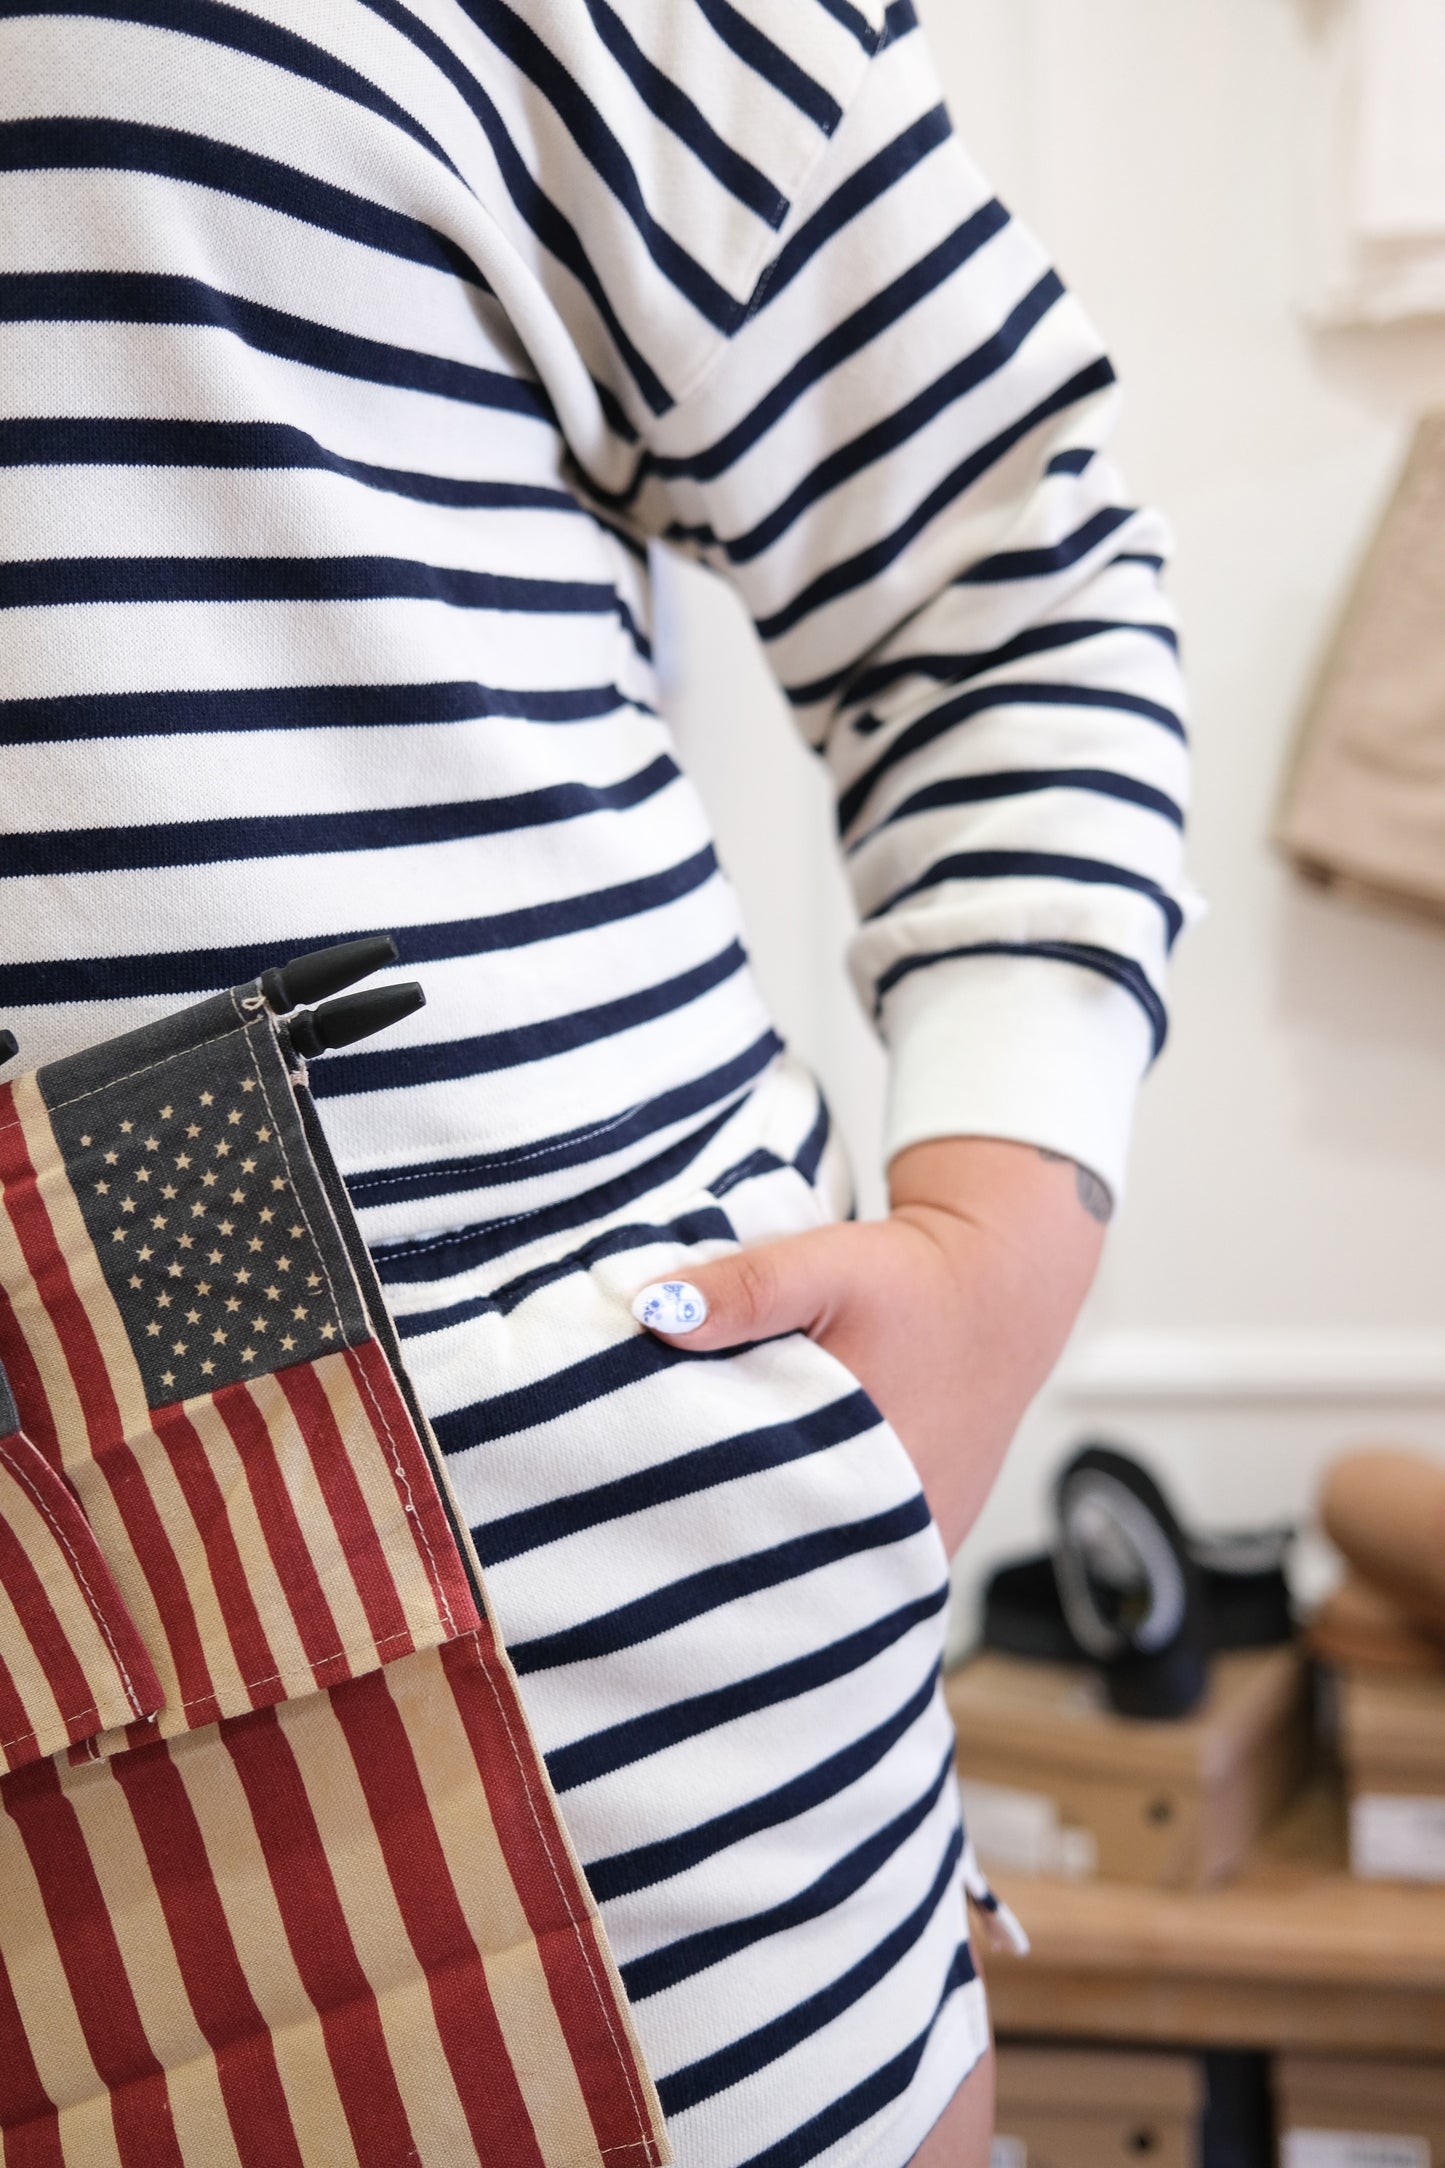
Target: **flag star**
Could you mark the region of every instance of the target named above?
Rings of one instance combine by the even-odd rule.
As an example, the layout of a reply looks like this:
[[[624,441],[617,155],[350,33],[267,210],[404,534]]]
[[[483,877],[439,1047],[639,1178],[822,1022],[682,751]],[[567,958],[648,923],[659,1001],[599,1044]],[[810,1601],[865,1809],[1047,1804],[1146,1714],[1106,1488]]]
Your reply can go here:
[[[264,1332],[268,1329],[267,1320],[263,1317],[257,1317],[252,1320],[252,1330],[259,1332]]]
[[[189,1234],[183,1232],[177,1238],[178,1247],[185,1249],[189,1249],[194,1246],[193,1239]]]
[[[202,1362],[200,1367],[203,1374],[208,1375],[213,1374],[215,1366],[213,1361],[208,1358]]]
[[[298,1305],[293,1308],[292,1315],[294,1319],[300,1320],[304,1320],[308,1314],[306,1306]]]
[[[193,1139],[199,1137],[201,1133],[199,1125],[191,1124],[187,1126],[186,1133],[188,1138]]]
[[[129,1284],[132,1289],[141,1289],[143,1282],[139,1275],[133,1274],[129,1278]]]
[[[286,1185],[284,1176],[279,1175],[272,1178],[271,1183],[271,1187],[273,1191],[279,1191],[284,1190]]]
[[[227,1116],[228,1125],[239,1125],[242,1118],[239,1110],[231,1110]]]
[[[314,1272],[307,1275],[307,1279],[306,1283],[309,1289],[314,1289],[320,1286],[320,1275]]]
[[[179,1342],[173,1343],[172,1352],[177,1355],[183,1355],[186,1351],[187,1343]]]
[[[172,1106],[168,1104],[161,1108],[159,1118],[163,1121],[169,1120],[172,1116],[173,1112]]]
[[[328,1321],[322,1325],[320,1329],[322,1338],[329,1340],[335,1336],[335,1326]]]
[[[182,1153],[175,1157],[175,1164],[178,1169],[186,1169],[192,1164],[191,1159],[189,1155]]]
[[[116,1242],[123,1242],[127,1237],[128,1230],[122,1227],[117,1227],[113,1232],[112,1239]]]
[[[280,1300],[280,1290],[276,1286],[272,1285],[267,1287],[264,1291],[267,1297],[272,1300]]]
[[[214,1102],[214,1095],[209,1091],[204,1091],[200,1094],[199,1103],[203,1106],[211,1106]]]
[[[240,1088],[243,1092],[247,1093],[251,1092],[256,1088],[253,1080],[247,1079],[242,1081]]]
[[[170,1386],[174,1384],[174,1373],[169,1370],[162,1374],[161,1381],[163,1385]]]
[[[238,1205],[245,1203],[246,1193],[239,1189],[231,1191],[229,1201]]]
[[[107,1152],[104,1156],[104,1163],[108,1165],[113,1166],[118,1163],[118,1154],[113,1151]]]
[[[250,1252],[255,1253],[260,1252],[263,1247],[263,1243],[259,1237],[253,1237],[248,1240],[247,1248]]]
[[[151,1321],[147,1326],[146,1330],[148,1335],[153,1336],[159,1336],[162,1327],[158,1321]]]
[[[291,1264],[289,1257],[282,1256],[277,1258],[276,1263],[276,1269],[281,1272],[285,1272],[289,1271]]]
[[[234,1222],[228,1219],[218,1223],[220,1233],[229,1236],[234,1230]]]
[[[223,1252],[217,1250],[213,1250],[208,1253],[208,1261],[213,1264],[220,1264],[223,1260]]]
[[[213,1171],[207,1170],[202,1177],[203,1186],[215,1186],[216,1182],[218,1178]]]
[[[269,1223],[274,1219],[275,1215],[273,1210],[269,1207],[262,1207],[258,1215],[260,1222],[264,1224]]]
[[[158,1307],[162,1308],[171,1306],[172,1298],[170,1293],[162,1289],[158,1294],[157,1299]]]
[[[258,1142],[265,1143],[271,1140],[272,1132],[270,1128],[263,1124],[255,1132]]]
[[[217,1143],[215,1149],[216,1156],[229,1156],[231,1148],[228,1142],[224,1138]]]
[[[241,1171],[247,1175],[255,1171],[256,1163],[255,1159],[247,1157],[241,1164]]]
[[[128,1119],[121,1122],[120,1127],[122,1134],[130,1134],[133,1130],[135,1125],[133,1121]]]
[[[193,1217],[200,1217],[205,1215],[207,1207],[204,1201],[199,1200],[192,1203],[190,1210]]]
[[[165,1199],[170,1200],[175,1198],[177,1194],[177,1190],[175,1186],[171,1184],[163,1184],[162,1194]]]
[[[249,1270],[243,1267],[237,1270],[234,1277],[238,1284],[245,1284],[249,1282],[251,1276]]]
[[[167,1215],[163,1214],[159,1214],[152,1216],[151,1225],[158,1230],[164,1229],[167,1224]]]
[[[247,1348],[242,1351],[242,1360],[249,1363],[254,1360],[255,1354],[254,1349]]]
[[[159,1141],[153,1137],[148,1137],[145,1141],[144,1148],[148,1151],[157,1151],[159,1148]]]
[[[110,1187],[109,1183],[102,1179],[97,1181],[94,1186],[98,1194],[108,1194]]]
[[[173,1262],[167,1268],[168,1277],[179,1278],[183,1277],[183,1268],[179,1262]]]
[[[143,1245],[138,1252],[138,1258],[142,1261],[148,1260],[153,1254],[151,1247],[147,1245]]]
[[[197,1294],[203,1297],[207,1295],[211,1292],[211,1283],[203,1281],[197,1281],[195,1284]]]
[[[147,1168],[143,1168],[137,1171],[136,1178],[140,1182],[148,1183],[151,1178],[151,1171]]]
[[[241,1306],[239,1297],[231,1296],[225,1300],[225,1307],[228,1313],[235,1313]]]
[[[200,1323],[200,1313],[194,1309],[186,1311],[186,1322],[191,1325],[195,1325]]]
[[[222,1328],[218,1327],[213,1330],[212,1337],[213,1343],[218,1344],[224,1344],[227,1339],[227,1332]]]
[[[294,1348],[295,1344],[295,1339],[291,1335],[287,1335],[281,1340],[281,1345],[284,1350],[290,1350]]]
[[[133,1212],[136,1210],[135,1200],[131,1198],[127,1198],[122,1201],[122,1211]]]
[[[93,1141],[90,1135],[83,1135],[80,1140],[82,1147],[90,1147]]]
[[[298,1225],[294,1225],[288,1229],[288,1233],[291,1239],[298,1241],[302,1238],[303,1231],[302,1227]]]

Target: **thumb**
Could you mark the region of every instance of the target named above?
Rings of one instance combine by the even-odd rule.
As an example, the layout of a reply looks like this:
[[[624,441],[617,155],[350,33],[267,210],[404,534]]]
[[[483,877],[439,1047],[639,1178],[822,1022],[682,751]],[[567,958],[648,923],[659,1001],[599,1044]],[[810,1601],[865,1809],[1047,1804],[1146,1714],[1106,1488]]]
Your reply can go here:
[[[645,1286],[632,1302],[632,1315],[657,1338],[702,1352],[773,1337],[796,1329],[814,1333],[827,1319],[839,1294],[845,1263],[836,1238],[846,1230],[832,1226],[763,1243],[690,1270],[686,1278],[671,1278]]]

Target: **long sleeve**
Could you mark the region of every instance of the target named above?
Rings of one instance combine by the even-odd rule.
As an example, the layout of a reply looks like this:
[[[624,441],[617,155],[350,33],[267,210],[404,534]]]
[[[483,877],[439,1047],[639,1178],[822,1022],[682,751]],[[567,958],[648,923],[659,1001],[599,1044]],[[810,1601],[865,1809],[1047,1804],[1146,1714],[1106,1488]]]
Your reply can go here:
[[[740,589],[802,730],[828,763],[860,925],[850,952],[858,990],[890,1048],[889,1154],[925,1137],[967,1132],[1022,1139],[1068,1154],[1120,1189],[1136,1085],[1166,1033],[1163,984],[1168,951],[1191,906],[1180,875],[1187,760],[1175,632],[1158,581],[1167,541],[1158,516],[1131,508],[1104,450],[1119,396],[1099,338],[1033,238],[994,198],[950,129],[930,55],[909,11],[891,8],[886,32],[792,209],[744,319],[669,413],[652,422],[632,486],[616,498],[643,527],[701,555]]]

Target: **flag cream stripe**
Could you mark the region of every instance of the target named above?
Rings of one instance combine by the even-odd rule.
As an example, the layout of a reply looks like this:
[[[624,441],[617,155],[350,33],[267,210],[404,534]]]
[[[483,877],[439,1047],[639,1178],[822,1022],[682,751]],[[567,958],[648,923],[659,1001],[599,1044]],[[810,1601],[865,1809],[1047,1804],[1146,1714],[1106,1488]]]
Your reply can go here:
[[[372,1415],[378,1439],[384,1438],[388,1462],[439,1611],[451,1634],[470,1630],[479,1621],[474,1599],[440,1491],[442,1457],[433,1440],[430,1455],[420,1440],[380,1345],[374,1339],[344,1352],[343,1359]],[[456,1527],[466,1526],[461,1514],[456,1512]]]
[[[62,1785],[90,1861],[103,1908],[112,1925],[142,2027],[169,2097],[178,2148],[188,2168],[240,2168],[213,2060],[188,1996],[154,1877],[124,1792],[115,1780],[116,1762],[66,1772]],[[154,1745],[141,1751],[154,1755],[165,1750]]]
[[[369,1707],[386,1692],[379,1678],[372,1676],[321,1695],[283,1705],[277,1716],[307,1792],[320,1841],[359,1964],[369,1985],[420,2160],[445,2159],[467,2145],[467,2120],[439,2034],[428,1980],[414,1949],[389,1871],[375,1816],[356,1766],[356,1745],[340,1715],[343,1708]],[[477,2053],[484,2054],[489,2013],[483,2004],[476,2012]],[[510,2072],[498,2067],[490,2075],[499,2088],[507,2087]],[[424,1845],[427,1832],[418,1826],[402,1839]],[[379,1745],[362,1718],[363,1749]],[[453,1949],[451,1963],[466,1968],[469,1953]]]
[[[0,1650],[4,1651],[5,1684],[0,1709],[5,1728],[0,1735],[0,1764],[8,1770],[90,1734],[101,1726],[101,1702],[109,1709],[112,1723],[132,1713],[116,1678],[98,1693],[82,1674],[83,1701],[73,1691],[78,1661],[59,1676],[37,1653],[31,1633],[48,1628],[47,1639],[55,1639],[55,1613],[36,1618],[35,1591],[7,1571],[2,1553],[21,1533],[12,1520],[12,1500],[0,1496]],[[61,1677],[73,1690],[58,1699],[56,1689]],[[45,1558],[47,1546],[30,1552],[31,1558]],[[15,1593],[23,1597],[18,1609]]]
[[[303,2168],[276,2068],[275,2051],[245,1980],[212,1877],[197,1821],[171,1754],[163,1748],[121,1756],[109,1765],[125,1797],[149,1866],[196,2022],[205,2038],[235,2138],[233,2149],[240,2160],[266,2157],[274,2168]],[[210,1760],[224,1758],[217,1740],[208,1739]]]
[[[336,1421],[331,1398],[309,1365],[285,1370],[252,1390],[264,1412],[269,1395],[280,1395],[289,1409],[298,1438],[325,1503],[330,1534],[348,1574],[365,1623],[366,1637],[389,1657],[408,1653],[416,1643],[402,1598],[398,1571],[411,1563],[406,1554],[412,1549],[393,1509],[390,1527],[368,1495],[363,1477],[374,1472],[381,1448],[369,1424],[355,1419],[344,1428]],[[432,1606],[432,1637],[439,1629]]]
[[[510,2060],[546,2160],[585,2163],[596,2147],[586,2103],[538,1952],[495,1834],[490,1805],[451,1692],[438,1690],[441,1657],[430,1655],[388,1667],[383,1676],[406,1730],[427,1790],[434,1827],[471,1936],[483,1956],[489,1989]]]
[[[84,2158],[87,2168],[117,2168],[119,2155],[113,2133],[103,2151],[96,2143],[102,2130],[110,2131],[110,2107],[85,2035],[44,1906],[37,1876],[8,1802],[9,1782],[0,1799],[0,1881],[7,1923],[6,1956],[12,1991],[42,2088],[62,2116],[62,2131],[73,2112],[86,2129],[95,2150],[73,2153],[67,2141],[67,2158]],[[10,2090],[15,2074],[8,2062],[0,2063],[0,2096],[10,2120]]]
[[[353,1652],[366,1651],[361,1666],[370,1668],[373,1639],[311,1456],[287,1399],[275,1379],[269,1375],[216,1396],[224,1416],[247,1461],[248,1476],[268,1538],[277,1549],[277,1561],[317,1686],[328,1685],[353,1674]]]
[[[4,2073],[7,2108],[12,2137],[0,2139],[0,2151],[10,2168],[65,2168],[56,2110],[44,2092],[3,1957],[0,1953],[0,2072]]]
[[[7,1778],[6,1805],[17,1820],[39,1887],[70,1992],[100,2084],[109,2089],[116,2140],[124,2168],[185,2168],[171,2117],[165,2077],[150,2046],[118,1942],[116,1928],[104,1905],[90,1852],[54,1763],[40,1761]],[[104,1769],[89,1768],[78,1773],[92,1781],[110,1782]]]
[[[434,1826],[428,1791],[383,1674],[331,1695],[328,1709],[346,1739],[364,1803],[396,1901],[399,1928],[429,1982],[435,2032],[450,2069],[462,2113],[480,2157],[514,2160],[519,2168],[544,2168],[531,2118],[511,2064],[490,1995],[483,1962],[454,1889]],[[439,1660],[429,1654],[408,1661],[430,1673],[442,1696],[447,1691]]]
[[[308,2168],[359,2168],[319,2019],[300,1978],[254,1821],[230,1750],[213,1729],[171,1741],[167,1750],[180,1777],[206,1849],[214,1885],[248,1989],[269,2032],[293,2130]],[[244,1733],[246,1718],[228,1727],[234,1738]]]
[[[437,1493],[433,1473],[378,1346],[372,1343],[316,1362],[312,1374],[325,1393],[334,1420],[343,1438],[367,1440],[366,1452],[353,1448],[349,1456],[383,1550],[385,1562],[416,1648],[431,1646],[446,1632],[463,1630],[475,1622],[475,1609]]]
[[[276,1681],[285,1672],[300,1680],[306,1672],[285,1599],[257,1524],[255,1510],[233,1442],[208,1397],[153,1413],[154,1430],[169,1452],[201,1536],[224,1617],[237,1670],[253,1706],[275,1699]],[[289,1664],[276,1655],[278,1645],[290,1650]]]
[[[5,1295],[0,1307],[0,1352],[14,1392],[23,1403],[34,1441],[58,1470],[68,1474],[74,1457],[84,1458],[84,1417],[56,1327],[42,1303],[11,1214],[11,1203],[20,1181],[30,1177],[17,1171],[15,1145],[24,1146],[18,1123],[4,1121],[4,1108],[11,1095],[9,1087],[0,1087],[0,1196],[6,1207],[0,1214],[0,1277]]]

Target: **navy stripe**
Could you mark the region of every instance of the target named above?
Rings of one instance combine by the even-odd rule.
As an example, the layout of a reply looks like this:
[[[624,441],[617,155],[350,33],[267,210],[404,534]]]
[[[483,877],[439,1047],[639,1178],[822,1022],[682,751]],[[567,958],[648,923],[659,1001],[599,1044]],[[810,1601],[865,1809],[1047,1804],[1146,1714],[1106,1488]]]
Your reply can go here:
[[[0,873],[6,877],[128,870],[341,851],[394,849],[511,832],[631,807],[659,793],[680,773],[670,756],[661,755],[638,773],[606,787],[567,783],[493,799],[347,813],[245,817],[122,828],[44,831],[8,838]],[[333,1067],[345,1057],[331,1057]]]
[[[991,338],[959,361],[893,413],[835,449],[809,471],[764,520],[724,545],[731,562],[747,563],[773,545],[813,503],[909,441],[940,414],[1004,367],[1064,292],[1056,273],[1046,273]]]
[[[722,137],[691,98],[648,57],[608,0],[586,0],[587,9],[600,39],[648,107],[698,159],[728,192],[775,229],[783,223],[790,205],[771,180]]]
[[[662,1017],[676,1014],[746,968],[746,953],[735,940],[714,956],[666,980],[603,1003],[546,1018],[538,1023],[458,1039],[328,1057],[330,1096],[470,1078],[574,1052]]]
[[[844,1792],[869,1773],[934,1705],[939,1670],[936,1663],[901,1707],[874,1728],[776,1789],[669,1838],[584,1863],[593,1894],[602,1901],[662,1883],[767,1829],[783,1825]]]
[[[451,273],[488,293],[491,285],[460,245],[423,222],[267,156],[188,131],[151,124],[88,116],[0,121],[0,171],[85,170],[144,173],[210,189],[242,199],[377,251]]]
[[[33,744],[135,736],[210,735],[222,732],[382,728],[494,719],[512,719],[562,724],[605,717],[624,707],[650,713],[645,703],[611,685],[550,688],[495,687],[458,680],[425,683],[286,686],[213,690],[100,693],[0,700],[0,744]]]
[[[166,273],[99,271],[0,273],[0,322],[73,322],[146,324],[171,327],[201,326],[227,332],[255,350],[333,374],[540,419],[550,419],[550,406],[537,386],[496,371],[368,338],[217,289],[197,279]]]
[[[751,314],[772,302],[786,288],[818,251],[946,140],[952,133],[946,106],[938,104],[857,169],[797,229],[764,270],[754,294]]]
[[[693,1573],[649,1594],[553,1634],[509,1643],[508,1652],[519,1675],[602,1657],[655,1638],[713,1610],[809,1574],[850,1557],[906,1540],[930,1525],[931,1515],[921,1492],[896,1507],[864,1519],[816,1531]]]
[[[909,33],[920,28],[913,0],[888,0],[884,17],[885,44],[896,42]]]
[[[1059,452],[1050,459],[1045,470],[1046,474],[1078,476],[1085,472],[1097,455],[1095,447],[1078,447]]]
[[[951,1745],[929,1786],[905,1810],[836,1861],[799,1894],[766,1909],[672,1941],[619,1967],[630,2000],[635,2003],[701,1973],[753,1944],[824,1916],[847,1900],[869,1881],[924,1823],[937,1804],[954,1763]]]
[[[107,417],[0,418],[0,466],[55,465],[139,466],[261,471],[314,470],[337,474],[377,490],[426,502],[471,509],[540,509],[581,517],[584,509],[572,493],[558,487],[417,472],[350,460],[323,446],[305,430],[279,423]]]
[[[741,1091],[775,1058],[781,1043],[770,1029],[740,1056],[690,1081],[628,1108],[623,1114],[501,1152],[376,1170],[348,1177],[348,1188],[359,1209],[527,1181],[618,1154]]]
[[[842,117],[842,110],[831,95],[776,44],[758,29],[728,0],[695,0],[695,4],[723,43],[817,125],[826,134],[831,134]]]
[[[446,42],[397,0],[363,0],[363,4],[422,52],[460,94],[484,132],[506,190],[516,208],[543,246],[572,273],[587,295],[635,384],[655,415],[665,413],[673,404],[670,393],[627,333],[572,223],[539,185],[513,141],[495,104],[474,74],[465,67]]]
[[[859,1670],[945,1607],[950,1592],[946,1580],[939,1588],[806,1655],[729,1684],[606,1727],[545,1756],[554,1788],[561,1793],[658,1753],[685,1740],[811,1692]]]
[[[1103,686],[1054,681],[1029,681],[1006,679],[956,695],[938,704],[902,731],[838,798],[838,824],[841,833],[850,828],[883,776],[917,752],[979,714],[1021,705],[1123,712],[1141,717],[1182,740],[1186,733],[1175,712],[1140,695]]]
[[[882,33],[874,28],[863,13],[848,0],[818,0],[825,11],[854,37],[867,55],[871,56],[879,45]]]
[[[926,2028],[903,2050],[800,2127],[741,2163],[741,2168],[803,2168],[901,2098],[914,2081],[938,2019],[951,1996],[977,1977],[967,1941],[957,1945],[934,2012]]]
[[[959,684],[1017,660],[1079,644],[1113,632],[1153,636],[1177,654],[1179,643],[1174,629],[1166,624],[1106,619],[1062,620],[1031,627],[991,650],[901,654],[856,672],[848,687],[849,701],[866,701],[899,682],[916,676],[930,678],[945,684]],[[869,735],[884,727],[889,718],[868,711],[855,718],[851,727],[861,735]]]
[[[672,1457],[653,1466],[488,1522],[474,1533],[482,1563],[489,1567],[591,1528],[789,1464],[846,1442],[878,1426],[882,1419],[876,1406],[861,1388],[804,1415],[752,1430]]]
[[[733,1231],[722,1209],[704,1207],[663,1222],[637,1222],[614,1228],[556,1262],[535,1268],[488,1294],[475,1296],[428,1311],[407,1313],[394,1320],[399,1338],[403,1340],[450,1328],[482,1316],[507,1316],[540,1289],[586,1272],[602,1259],[657,1244],[694,1245],[707,1241],[733,1240]]]
[[[543,93],[564,122],[577,147],[626,212],[651,259],[714,328],[728,332],[739,321],[745,304],[733,296],[660,224],[648,206],[625,150],[577,79],[551,51],[530,25],[502,0],[465,0],[466,13],[496,48]]]
[[[1183,910],[1170,894],[1152,879],[1129,868],[1068,854],[1042,851],[997,849],[952,853],[940,859],[866,915],[869,922],[879,920],[905,900],[951,880],[1003,879],[1016,877],[1057,879],[1092,885],[1120,887],[1147,897],[1161,910],[1171,944],[1183,925]]]
[[[1157,813],[1181,829],[1184,818],[1181,807],[1163,792],[1132,777],[1108,770],[1062,768],[991,773],[942,779],[915,792],[885,817],[878,825],[850,847],[854,853],[897,821],[947,807],[984,802],[1054,789],[1086,790]]]
[[[456,608],[555,614],[625,614],[621,599],[608,583],[533,579],[433,565],[408,559],[361,554],[337,557],[139,556],[62,558],[0,562],[0,609],[119,602],[195,602],[425,600]]]
[[[257,58],[345,98],[397,127],[459,178],[458,170],[435,137],[408,111],[358,71],[296,33],[220,0],[0,0],[0,21],[32,17],[125,22],[195,38]]]
[[[0,1008],[77,1001],[209,994],[252,980],[281,956],[300,954],[385,929],[357,926],[321,933],[315,931],[244,946],[81,958],[0,966]],[[409,967],[517,948],[645,913],[699,888],[717,867],[711,845],[674,868],[614,887],[492,917],[427,923],[398,930],[403,963]],[[408,1191],[405,1185],[436,1178],[438,1190],[451,1186],[442,1177],[464,1166],[485,1167],[492,1161],[441,1163],[423,1173],[384,1170],[351,1178],[351,1190],[396,1187],[397,1195],[433,1193],[426,1189]]]
[[[833,566],[809,583],[789,604],[771,616],[755,620],[761,638],[775,640],[790,631],[809,614],[880,576],[936,517],[1013,448],[1047,420],[1114,381],[1113,367],[1104,357],[1086,367],[1020,419],[956,465],[897,528],[867,548]],[[972,572],[962,576],[959,585],[976,576]],[[986,560],[989,565],[1003,564],[1004,558]],[[1120,513],[1116,524],[1131,515]]]
[[[794,1155],[792,1164],[809,1184],[814,1180],[826,1146],[831,1129],[831,1114],[827,1103],[820,1091],[818,1111],[813,1124]]]
[[[1119,565],[1132,564],[1141,566],[1160,574],[1164,569],[1166,560],[1161,556],[1156,554],[1140,552],[1122,552],[1109,560],[1111,565]]]
[[[1127,508],[1103,508],[1076,530],[1056,544],[1038,548],[1003,552],[981,560],[958,578],[956,585],[983,585],[1046,577],[1073,568],[1135,515]]]
[[[960,959],[978,956],[1032,957],[1071,964],[1097,972],[1125,988],[1141,1005],[1152,1029],[1152,1055],[1156,1059],[1166,1042],[1168,1026],[1166,1007],[1141,967],[1132,959],[1111,951],[1085,944],[1042,940],[1028,943],[986,942],[940,951],[919,952],[902,959],[881,975],[875,992],[874,1013],[880,1016],[884,1001],[890,989],[917,970]]]
[[[652,471],[662,476],[684,476],[703,481],[716,479],[756,444],[809,389],[940,288],[1009,223],[1008,214],[996,200],[982,206],[940,243],[830,330],[790,367],[756,406],[719,440],[695,454],[659,457],[652,462]]]
[[[628,1207],[658,1185],[686,1171],[735,1111],[730,1103],[694,1130],[645,1162],[577,1194],[527,1213],[507,1215],[497,1221],[476,1223],[439,1235],[370,1247],[384,1284],[431,1283],[467,1272],[519,1248],[578,1228]],[[452,1420],[459,1450],[466,1444],[464,1411]]]
[[[726,2047],[657,2079],[658,2091],[666,2115],[681,2113],[770,2065],[824,2028],[878,1986],[920,1940],[949,1892],[963,1846],[962,1830],[954,1826],[930,1886],[918,1904],[862,1958],[837,1979],[766,2024],[730,2042]]]

